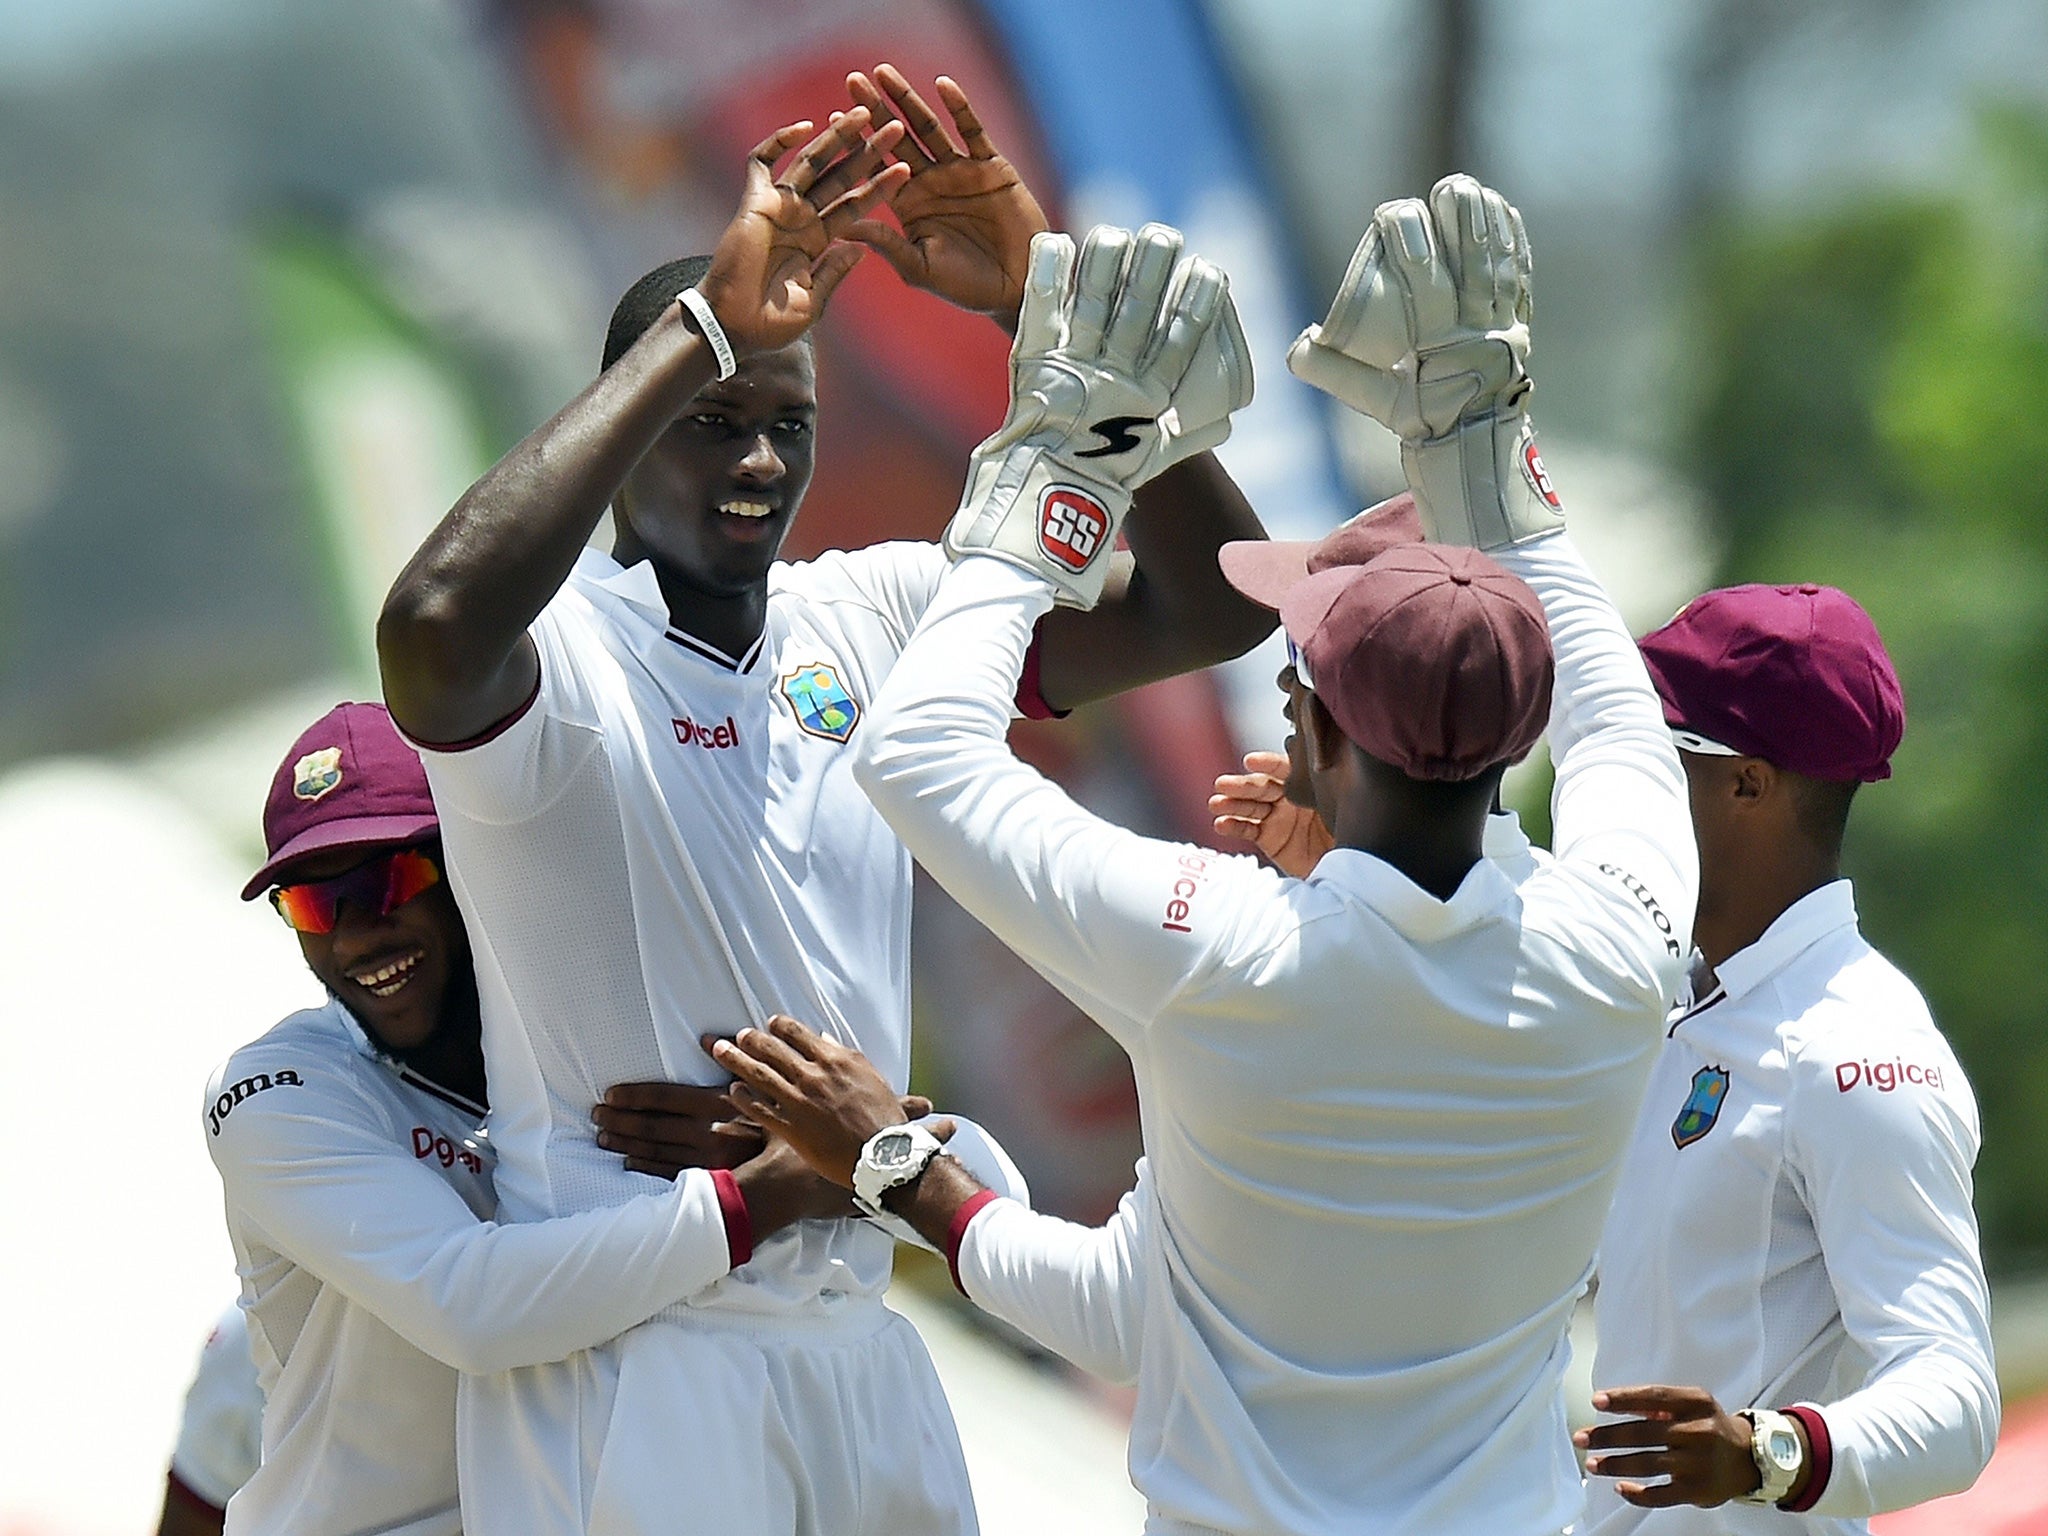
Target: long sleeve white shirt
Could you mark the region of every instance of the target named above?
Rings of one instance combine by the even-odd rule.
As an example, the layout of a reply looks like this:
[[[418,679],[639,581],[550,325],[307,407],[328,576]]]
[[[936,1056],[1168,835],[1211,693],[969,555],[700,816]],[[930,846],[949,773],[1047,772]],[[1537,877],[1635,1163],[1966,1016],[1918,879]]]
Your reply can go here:
[[[228,1504],[228,1532],[331,1536],[370,1532],[439,1536],[458,1531],[454,1425],[457,1370],[485,1372],[555,1360],[608,1339],[717,1280],[731,1268],[725,1221],[711,1175],[693,1169],[672,1186],[612,1207],[540,1223],[494,1224],[488,1148],[480,1133],[481,1114],[379,1056],[337,1001],[296,1015],[229,1058],[209,1085],[202,1130],[222,1181],[264,1399],[262,1465]]]
[[[1837,880],[1794,903],[1751,945],[1717,967],[1718,986],[1676,1012],[1654,1070],[1601,1245],[1596,1386],[1675,1383],[1705,1386],[1727,1407],[1816,1407],[1828,1432],[1815,1465],[1820,1497],[1802,1514],[1742,1505],[1647,1511],[1628,1506],[1598,1477],[1589,1485],[1589,1526],[1599,1536],[1717,1536],[1724,1531],[1839,1536],[1868,1529],[1864,1518],[1965,1489],[1989,1461],[2001,1419],[1970,1175],[1980,1141],[1977,1107],[1962,1070],[1911,982],[1860,937],[1850,882]]]
[[[1508,557],[1544,600],[1556,646],[1557,857],[1514,872],[1483,859],[1446,902],[1362,851],[1335,849],[1306,882],[1283,878],[1249,859],[1144,839],[1096,819],[1010,755],[1003,741],[1018,669],[1048,589],[1004,563],[969,558],[951,572],[879,696],[854,772],[885,818],[952,896],[1105,1026],[1133,1057],[1154,1199],[1150,1237],[1129,1261],[1142,1297],[1131,1465],[1155,1531],[1556,1533],[1576,1520],[1582,1501],[1561,1398],[1566,1322],[1584,1282],[1624,1140],[1680,974],[1697,883],[1681,770],[1632,640],[1566,540],[1550,537]]]

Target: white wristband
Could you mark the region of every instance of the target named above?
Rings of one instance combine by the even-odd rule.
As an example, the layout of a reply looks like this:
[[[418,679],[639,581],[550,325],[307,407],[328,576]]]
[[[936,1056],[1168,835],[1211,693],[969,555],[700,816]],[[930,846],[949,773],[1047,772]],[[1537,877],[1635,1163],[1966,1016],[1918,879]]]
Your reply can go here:
[[[713,351],[717,364],[719,380],[730,379],[736,371],[736,357],[731,345],[709,303],[695,287],[683,289],[677,296],[677,301],[695,320],[704,338]]]

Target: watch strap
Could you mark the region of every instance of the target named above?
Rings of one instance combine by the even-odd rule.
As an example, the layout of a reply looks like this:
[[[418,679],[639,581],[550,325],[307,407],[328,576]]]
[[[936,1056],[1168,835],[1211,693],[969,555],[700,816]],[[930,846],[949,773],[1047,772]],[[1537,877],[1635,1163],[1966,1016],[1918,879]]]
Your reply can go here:
[[[853,1199],[857,1207],[870,1216],[885,1215],[880,1201],[890,1190],[915,1181],[943,1148],[941,1143],[922,1125],[911,1122],[887,1126],[872,1135],[862,1148],[853,1171]],[[909,1160],[894,1168],[881,1168],[874,1160],[875,1149],[883,1139],[906,1135],[912,1141],[913,1153]]]
[[[1760,1505],[1774,1505],[1784,1498],[1796,1481],[1803,1463],[1797,1462],[1788,1467],[1777,1461],[1767,1450],[1767,1441],[1772,1435],[1792,1432],[1792,1421],[1789,1416],[1772,1409],[1742,1409],[1736,1414],[1749,1425],[1751,1432],[1751,1454],[1760,1476],[1759,1488],[1741,1496],[1742,1502]]]

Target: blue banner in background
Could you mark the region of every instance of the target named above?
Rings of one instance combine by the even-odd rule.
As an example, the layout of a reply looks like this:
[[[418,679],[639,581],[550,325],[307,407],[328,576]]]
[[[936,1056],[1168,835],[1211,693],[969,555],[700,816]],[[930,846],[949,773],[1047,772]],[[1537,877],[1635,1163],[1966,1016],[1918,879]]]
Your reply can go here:
[[[1193,0],[977,0],[1025,96],[1062,185],[1068,226],[1077,232],[1102,221],[1131,226],[1154,219],[1182,229],[1190,247],[1225,267],[1255,359],[1257,393],[1219,454],[1275,538],[1315,538],[1356,510],[1341,481],[1324,398],[1285,371],[1286,348],[1323,307],[1304,294],[1280,207],[1269,192],[1261,156],[1205,15]],[[1228,669],[1231,712],[1242,740],[1257,745],[1275,736],[1273,677],[1278,668],[1278,641]]]

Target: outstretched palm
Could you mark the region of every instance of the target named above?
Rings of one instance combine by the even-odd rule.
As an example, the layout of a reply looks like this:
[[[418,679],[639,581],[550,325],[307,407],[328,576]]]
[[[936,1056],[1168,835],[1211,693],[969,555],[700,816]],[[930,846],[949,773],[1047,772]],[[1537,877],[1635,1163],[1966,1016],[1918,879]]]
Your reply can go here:
[[[869,114],[858,111],[836,117],[828,128],[808,141],[778,177],[774,165],[810,133],[810,123],[793,124],[768,137],[751,152],[741,204],[714,251],[711,267],[698,285],[736,350],[749,354],[794,342],[819,318],[831,293],[864,252],[842,239],[862,212],[900,186],[911,174],[903,165],[881,165],[903,131],[892,122],[868,138]]]
[[[995,148],[960,85],[940,75],[936,88],[959,136],[959,145],[936,114],[893,66],[881,65],[872,78],[859,72],[848,76],[849,94],[881,125],[899,118],[908,131],[893,151],[910,170],[909,180],[888,199],[903,229],[872,218],[849,224],[843,235],[879,251],[904,280],[967,309],[989,313],[1011,325],[1021,305],[1032,237],[1048,227],[1043,211],[1010,162]]]

